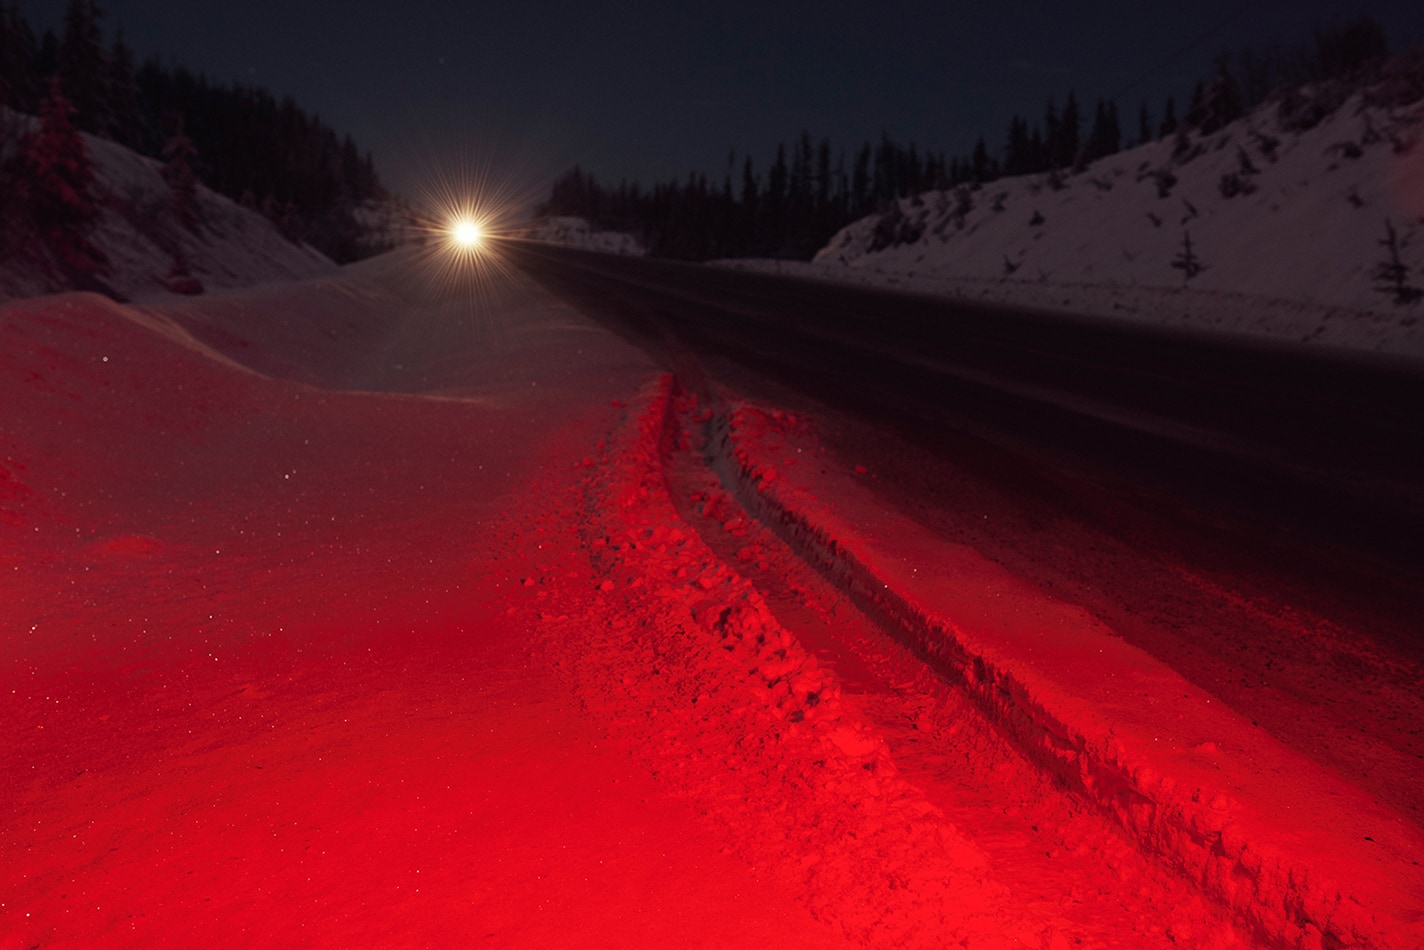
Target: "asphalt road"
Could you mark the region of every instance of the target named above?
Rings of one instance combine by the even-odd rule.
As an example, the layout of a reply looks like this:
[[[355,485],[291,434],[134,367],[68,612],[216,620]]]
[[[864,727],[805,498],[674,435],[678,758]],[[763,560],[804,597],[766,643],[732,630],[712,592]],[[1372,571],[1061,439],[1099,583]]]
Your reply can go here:
[[[819,399],[931,438],[950,427],[1067,464],[1101,471],[1266,531],[1345,549],[1411,574],[1424,561],[1424,366],[1371,354],[915,295],[675,262],[616,256],[513,241],[505,252],[520,269],[621,334],[665,354],[680,346],[737,362]]]

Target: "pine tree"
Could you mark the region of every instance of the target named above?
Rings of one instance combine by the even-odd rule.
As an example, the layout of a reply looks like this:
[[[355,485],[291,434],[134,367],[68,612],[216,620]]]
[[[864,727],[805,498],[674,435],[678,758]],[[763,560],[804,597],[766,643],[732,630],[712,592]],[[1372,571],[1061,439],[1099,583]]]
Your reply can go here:
[[[971,156],[971,175],[975,183],[982,183],[990,181],[997,177],[997,171],[989,155],[985,139],[981,136],[977,140]]]
[[[1179,126],[1176,111],[1175,99],[1169,96],[1165,103],[1163,119],[1159,129],[1158,138],[1163,139],[1177,132]]]
[[[100,12],[95,0],[70,0],[66,15],[63,35],[58,52],[58,73],[74,112],[74,121],[77,127],[90,132],[109,133],[108,67],[100,24]]]
[[[1004,151],[1004,172],[1012,176],[1023,175],[1037,170],[1031,144],[1027,121],[1016,114],[1011,120]]]
[[[139,91],[135,77],[133,53],[120,29],[109,52],[108,92],[109,104],[109,131],[114,140],[132,149],[141,150],[145,145],[140,114]]]
[[[183,123],[180,116],[175,132],[163,148],[162,155],[164,161],[162,175],[169,187],[173,210],[182,226],[191,231],[196,231],[198,226],[197,181],[194,169],[197,153],[192,141],[185,133]]]
[[[1224,55],[1217,58],[1211,81],[1197,84],[1186,123],[1197,129],[1204,135],[1211,134],[1239,118],[1244,112],[1243,97],[1238,83],[1232,74],[1229,57]]]
[[[0,4],[0,105],[21,112],[32,113],[37,103],[37,85],[35,81],[35,58],[37,53],[34,35],[14,4]]]
[[[1388,40],[1383,28],[1363,14],[1358,19],[1337,27],[1317,31],[1315,37],[1314,66],[1315,78],[1328,78],[1348,76],[1370,63],[1386,58],[1389,52]]]
[[[1114,154],[1120,150],[1122,134],[1116,105],[1109,101],[1099,100],[1096,105],[1093,125],[1083,155],[1086,160],[1090,161]]]
[[[851,180],[851,214],[858,216],[868,213],[873,207],[872,184],[872,169],[873,149],[867,140],[857,153],[852,167]]]
[[[1056,166],[1062,150],[1063,127],[1054,102],[1051,97],[1046,107],[1043,125],[1043,159],[1042,164],[1045,169]]]
[[[1080,109],[1074,93],[1070,92],[1064,106],[1061,117],[1060,144],[1059,154],[1055,158],[1055,164],[1060,167],[1070,166],[1078,160],[1081,147],[1081,131],[1082,119]]]
[[[22,139],[16,156],[21,202],[38,235],[64,267],[77,274],[92,277],[105,272],[107,261],[103,254],[89,239],[87,232],[97,217],[98,209],[92,190],[95,174],[86,145],[70,119],[72,108],[65,97],[59,79],[51,78],[48,97],[41,103],[39,125]]]
[[[760,184],[757,178],[752,157],[744,158],[742,175],[740,220],[738,231],[742,253],[756,253],[756,234],[759,211]]]
[[[817,216],[821,215],[826,207],[830,204],[832,189],[831,146],[829,140],[823,138],[817,147],[816,157],[815,186]]]
[[[36,44],[33,70],[33,74],[38,77],[49,77],[55,75],[58,69],[59,59],[59,41],[52,29],[47,29],[39,39]],[[43,100],[43,91],[36,93]]]

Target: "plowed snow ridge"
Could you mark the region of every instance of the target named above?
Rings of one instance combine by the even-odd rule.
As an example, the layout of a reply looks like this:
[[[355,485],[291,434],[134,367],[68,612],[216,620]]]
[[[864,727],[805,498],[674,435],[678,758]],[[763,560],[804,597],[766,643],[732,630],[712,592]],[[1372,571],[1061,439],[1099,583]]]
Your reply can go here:
[[[780,532],[800,553],[885,620],[962,685],[985,711],[1060,780],[1110,812],[1143,848],[1174,865],[1273,942],[1292,947],[1343,946],[1424,947],[1424,925],[1419,919],[1424,841],[1417,829],[1336,775],[1292,752],[1079,609],[1050,600],[969,549],[942,542],[917,524],[881,507],[847,475],[796,465],[787,444],[796,439],[794,420],[744,404],[733,406],[714,423],[720,433],[714,461],[747,509]]]

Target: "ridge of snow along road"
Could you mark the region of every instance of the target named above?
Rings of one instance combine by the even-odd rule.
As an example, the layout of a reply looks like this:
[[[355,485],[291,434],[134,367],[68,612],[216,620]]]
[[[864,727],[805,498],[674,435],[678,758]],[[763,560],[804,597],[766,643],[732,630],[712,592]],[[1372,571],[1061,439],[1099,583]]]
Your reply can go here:
[[[1274,740],[1151,656],[1122,640],[1084,610],[1051,600],[970,549],[947,543],[873,499],[847,475],[782,464],[779,452],[795,422],[741,403],[712,421],[718,438],[713,452],[726,484],[738,487],[741,502],[912,646],[925,652],[1043,767],[1112,816],[1145,851],[1161,856],[1273,942],[1290,947],[1355,946],[1424,947],[1424,834],[1398,814],[1375,803],[1358,788]]]
[[[643,390],[598,460],[587,458],[575,506],[598,581],[591,596],[577,591],[539,617],[583,703],[598,718],[613,724],[648,768],[707,813],[717,815],[736,849],[806,902],[814,917],[838,928],[854,943],[872,946],[939,947],[944,938],[984,940],[986,946],[1059,946],[1047,921],[1022,916],[990,874],[983,853],[897,772],[881,738],[842,702],[837,678],[780,626],[755,588],[718,558],[693,531],[682,529],[664,478],[658,451],[675,420],[672,378],[663,374]]]

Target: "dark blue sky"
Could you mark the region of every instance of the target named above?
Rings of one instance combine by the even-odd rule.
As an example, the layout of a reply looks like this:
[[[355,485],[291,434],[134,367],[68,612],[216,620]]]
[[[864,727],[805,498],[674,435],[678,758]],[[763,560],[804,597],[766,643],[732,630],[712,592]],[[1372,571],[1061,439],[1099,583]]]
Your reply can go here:
[[[245,80],[288,95],[372,152],[385,180],[404,191],[464,156],[520,178],[535,190],[575,161],[604,179],[679,177],[692,170],[720,174],[730,148],[752,155],[763,169],[777,144],[806,130],[850,147],[882,132],[936,150],[965,153],[982,132],[996,149],[1015,111],[1038,119],[1049,96],[1072,89],[1084,103],[1115,95],[1127,117],[1145,97],[1156,114],[1168,92],[1184,97],[1219,49],[1304,42],[1316,26],[1367,13],[1386,26],[1396,47],[1424,38],[1424,2],[1350,2],[1346,0],[1212,0],[1154,5],[1122,0],[1086,4],[1025,0],[979,3],[822,0],[814,5],[759,2],[682,3],[456,0],[245,0],[241,3],[101,0],[107,33],[120,25],[141,58],[156,52],[222,80]],[[21,0],[21,8],[35,27],[60,26],[64,0]]]

